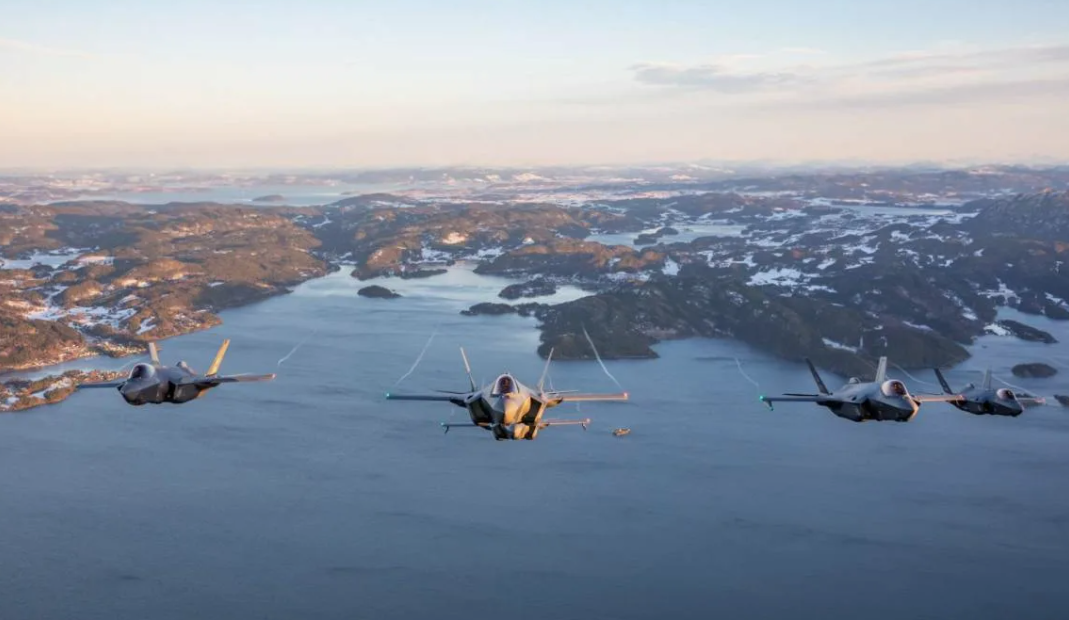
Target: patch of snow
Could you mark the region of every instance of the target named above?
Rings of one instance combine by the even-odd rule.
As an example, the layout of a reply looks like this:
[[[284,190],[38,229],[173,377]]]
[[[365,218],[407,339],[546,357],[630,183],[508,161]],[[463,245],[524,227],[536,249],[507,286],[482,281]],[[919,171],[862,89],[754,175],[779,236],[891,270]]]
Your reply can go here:
[[[822,338],[824,345],[831,348],[850,351],[856,353],[858,352],[859,348],[857,347],[847,345],[831,340],[827,338]]]
[[[447,235],[441,239],[441,243],[448,245],[455,245],[463,243],[467,241],[467,236],[463,234],[456,232],[451,232]]]
[[[420,262],[433,263],[439,262],[442,263],[448,262],[451,258],[451,254],[447,252],[425,248],[421,248]]]
[[[997,336],[1011,336],[1010,332],[1001,326],[995,323],[984,326],[984,331]]]
[[[1018,299],[1019,297],[1013,290],[1008,288],[1001,280],[998,280],[999,284],[999,288],[995,290],[980,291],[978,294],[989,298],[993,298],[997,296],[1001,296],[1008,300],[1013,299]]]
[[[154,317],[142,322],[137,334],[140,335],[152,330],[156,327]]]
[[[1049,293],[1045,293],[1046,298],[1051,302],[1057,305],[1061,306],[1065,306],[1067,305],[1066,301],[1053,295]]]
[[[662,274],[669,276],[677,276],[680,270],[680,265],[670,257],[666,257],[665,264],[662,270]]]
[[[66,263],[86,250],[81,249],[66,248],[47,252],[34,252],[28,259],[16,260],[0,258],[0,269],[30,269],[37,265],[45,265],[54,269],[59,267]]]
[[[842,246],[842,250],[848,254],[851,254],[856,251],[859,251],[870,255],[875,253],[879,247],[879,243],[875,246],[871,246],[863,244],[857,244],[849,246]]]
[[[76,262],[78,263],[79,267],[82,266],[94,264],[103,265],[112,265],[114,262],[114,257],[105,255],[95,254],[87,254],[77,258]]]
[[[519,174],[513,175],[513,180],[522,183],[526,183],[536,181],[545,181],[549,179],[530,172],[526,172]]]
[[[796,286],[803,283],[808,277],[799,270],[791,268],[777,268],[771,270],[759,272],[751,276],[748,283],[752,286],[764,286],[768,285],[785,286]]]

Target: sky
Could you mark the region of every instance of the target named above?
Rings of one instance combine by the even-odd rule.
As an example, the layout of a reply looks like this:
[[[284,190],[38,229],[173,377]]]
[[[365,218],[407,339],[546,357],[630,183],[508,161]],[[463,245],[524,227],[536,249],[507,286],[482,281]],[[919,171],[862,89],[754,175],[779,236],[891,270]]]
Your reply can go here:
[[[470,165],[514,166],[712,161],[848,162],[977,161],[1069,161],[1069,3],[1064,0],[565,0],[421,0],[187,1],[183,2],[4,0],[0,22],[0,168],[116,167],[364,167]]]

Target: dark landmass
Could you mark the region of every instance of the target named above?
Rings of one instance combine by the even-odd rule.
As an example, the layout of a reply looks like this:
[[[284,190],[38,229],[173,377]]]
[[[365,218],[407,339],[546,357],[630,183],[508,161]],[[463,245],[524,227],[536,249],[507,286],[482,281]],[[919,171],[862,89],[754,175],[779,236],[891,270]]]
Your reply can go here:
[[[1048,378],[1057,375],[1057,369],[1045,363],[1027,363],[1013,366],[1012,371],[1015,377],[1026,378]]]
[[[556,238],[544,243],[525,245],[479,265],[474,272],[482,274],[517,277],[548,276],[564,278],[592,279],[609,274],[635,274],[650,269],[658,269],[664,266],[665,254],[652,250],[638,251],[627,246],[606,246],[595,242]]]
[[[508,314],[513,314],[517,312],[517,308],[508,304],[488,302],[483,302],[474,305],[466,310],[462,310],[461,314],[468,316],[487,315],[496,316]]]
[[[369,285],[358,290],[358,295],[369,298],[390,299],[402,297],[401,295],[387,288],[377,285]]]
[[[1069,395],[1057,395],[1057,393],[1054,397],[1061,405],[1065,407],[1069,407]]]
[[[434,269],[405,269],[398,274],[401,279],[422,279],[444,274],[448,272],[448,270],[443,268],[438,268]]]
[[[671,236],[680,234],[678,230],[672,227],[663,227],[651,233],[646,233],[638,235],[634,240],[635,245],[640,246],[656,244],[663,236]]]
[[[557,285],[553,282],[544,278],[537,278],[523,283],[509,285],[500,291],[498,296],[505,299],[513,300],[524,298],[538,297],[552,295],[557,292]]]
[[[659,278],[547,308],[538,314],[542,321],[542,343],[538,350],[544,357],[552,347],[559,359],[593,359],[594,354],[582,332],[585,327],[603,358],[657,357],[651,346],[661,340],[698,336],[735,338],[790,360],[809,357],[822,366],[845,375],[872,375],[875,360],[885,354],[907,369],[952,365],[967,359],[969,353],[959,344],[934,332],[899,324],[887,324],[860,309],[839,306],[823,300],[773,295],[731,277],[724,277],[706,266],[690,265],[675,278]]]
[[[1049,191],[1036,194],[1022,194],[1006,199],[983,200],[973,205],[981,208],[981,212],[967,224],[968,230],[995,235],[1012,235],[1020,237],[1069,243],[1069,191],[1056,192]]]
[[[252,202],[259,203],[270,203],[279,204],[283,203],[287,200],[283,195],[277,194],[266,195],[257,197],[252,200]]]
[[[1040,342],[1048,344],[1053,344],[1059,342],[1049,333],[1013,320],[1000,320],[997,324],[1014,336],[1022,340],[1032,342]]]
[[[70,260],[55,268],[42,264],[27,270],[5,269],[0,274],[0,370],[36,368],[90,355],[123,355],[143,351],[145,340],[159,340],[220,324],[217,312],[288,292],[296,284],[328,273],[328,265],[311,253],[320,243],[282,210],[210,204],[133,205],[120,202],[92,201],[17,208],[0,213],[0,251],[7,257],[28,257],[35,253],[66,252]]]
[[[50,376],[35,380],[16,379],[0,382],[0,412],[9,412],[20,411],[40,406],[61,402],[75,392],[78,384],[111,381],[125,376],[126,372],[93,370],[89,371],[71,370],[57,376]]]

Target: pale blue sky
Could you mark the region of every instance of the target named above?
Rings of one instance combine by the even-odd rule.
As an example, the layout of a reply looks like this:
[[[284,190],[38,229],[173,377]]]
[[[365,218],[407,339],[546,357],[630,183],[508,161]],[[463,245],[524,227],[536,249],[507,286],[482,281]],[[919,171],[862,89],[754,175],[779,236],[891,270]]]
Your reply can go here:
[[[1037,156],[1069,157],[1069,126],[1061,110],[1069,93],[1069,3],[1062,0],[735,1],[403,1],[208,2],[6,1],[0,26],[0,166],[125,165],[334,165],[586,163],[698,159],[885,159],[960,158],[1025,159]]]

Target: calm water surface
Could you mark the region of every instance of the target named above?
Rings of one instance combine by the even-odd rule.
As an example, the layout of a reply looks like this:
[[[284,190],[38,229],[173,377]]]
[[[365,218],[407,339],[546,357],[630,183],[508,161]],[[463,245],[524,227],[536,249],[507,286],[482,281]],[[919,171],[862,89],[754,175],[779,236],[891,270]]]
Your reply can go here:
[[[971,417],[944,406],[927,406],[911,424],[851,424],[810,406],[765,411],[757,394],[812,389],[806,371],[727,341],[697,340],[661,344],[659,360],[608,363],[609,370],[633,394],[632,402],[560,407],[560,416],[593,416],[591,430],[548,429],[534,442],[493,442],[485,431],[440,433],[439,421],[465,419],[462,410],[432,403],[386,403],[385,390],[463,389],[466,384],[457,346],[467,347],[478,380],[508,369],[534,384],[541,369],[534,321],[517,317],[462,317],[458,310],[493,297],[506,282],[458,270],[436,279],[386,282],[406,296],[392,301],[357,297],[360,284],[343,273],[307,283],[291,295],[225,314],[223,327],[164,342],[163,357],[205,368],[222,337],[234,339],[223,371],[268,373],[301,340],[311,336],[266,385],[224,387],[187,406],[129,408],[112,391],[88,391],[54,407],[0,417],[0,592],[0,619],[606,618],[1062,618],[1069,616],[1069,415],[1057,406],[1033,410],[1016,420]],[[976,346],[977,357],[950,375],[955,382],[974,379],[988,362],[1005,375],[1014,358],[1063,355],[1059,350],[989,337]],[[592,362],[554,364],[554,387],[614,391],[615,384]],[[437,333],[421,365],[396,388],[432,333]],[[1063,379],[1024,385],[1047,393],[1067,390]],[[1026,320],[1069,341],[1066,325]],[[612,438],[610,429],[631,426],[630,437]],[[742,378],[735,359],[757,384]]]

